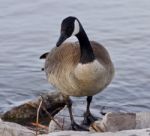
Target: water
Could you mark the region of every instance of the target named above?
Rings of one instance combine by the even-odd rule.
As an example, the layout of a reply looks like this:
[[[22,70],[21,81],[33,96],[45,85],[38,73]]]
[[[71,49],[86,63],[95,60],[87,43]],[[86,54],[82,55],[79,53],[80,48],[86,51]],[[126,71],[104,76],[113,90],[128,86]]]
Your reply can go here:
[[[140,111],[149,111],[150,107],[150,62],[150,9],[149,11],[150,4],[150,0],[111,0],[107,1],[103,0],[88,0],[84,1],[78,0],[73,1],[67,0],[21,0],[0,0],[0,112],[4,112],[14,106],[34,98],[40,94],[52,90],[52,86],[49,85],[46,80],[45,73],[40,70],[43,65],[43,61],[39,60],[40,55],[54,47],[59,35],[61,20],[70,15],[78,17],[82,23],[90,39],[98,41],[105,46],[108,50],[114,63],[116,70],[116,74],[112,83],[101,93],[96,96],[95,97],[92,104],[92,110],[99,114],[101,106],[104,106],[110,110],[115,111],[133,112]],[[80,110],[85,109],[85,102],[84,98],[77,98],[78,102],[77,102],[75,97],[75,104]],[[74,38],[69,40],[76,40]]]

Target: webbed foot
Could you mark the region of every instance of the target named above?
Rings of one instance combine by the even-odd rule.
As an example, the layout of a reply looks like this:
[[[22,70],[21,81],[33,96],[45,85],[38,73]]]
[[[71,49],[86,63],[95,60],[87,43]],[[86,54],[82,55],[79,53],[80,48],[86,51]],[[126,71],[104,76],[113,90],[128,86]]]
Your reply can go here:
[[[82,123],[84,125],[88,126],[95,121],[99,119],[98,118],[93,116],[91,113],[84,113],[84,119]]]
[[[71,124],[71,128],[72,130],[81,131],[89,131],[89,129],[84,126],[78,125],[78,124],[74,122],[72,123]]]

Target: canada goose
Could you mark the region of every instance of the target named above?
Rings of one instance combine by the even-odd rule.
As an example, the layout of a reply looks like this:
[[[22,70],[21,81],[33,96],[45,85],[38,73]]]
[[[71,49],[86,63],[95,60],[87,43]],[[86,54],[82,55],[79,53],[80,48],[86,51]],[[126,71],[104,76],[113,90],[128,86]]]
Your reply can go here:
[[[53,49],[48,53],[43,54],[40,58],[46,58],[44,71],[45,70],[48,81],[54,86],[63,94],[66,99],[71,121],[72,130],[81,127],[75,123],[72,113],[72,103],[69,96],[77,96],[75,97],[87,96],[87,107],[86,111],[84,115],[84,123],[89,123],[95,120],[90,111],[90,104],[92,100],[92,96],[102,91],[111,81],[113,77],[114,73],[114,67],[110,57],[106,49],[102,45],[97,42],[93,41],[89,41],[89,40],[79,20],[75,17],[70,16],[66,18],[62,21],[61,28],[60,36],[58,41]],[[72,36],[76,36],[79,42],[70,42],[62,43],[68,38]]]

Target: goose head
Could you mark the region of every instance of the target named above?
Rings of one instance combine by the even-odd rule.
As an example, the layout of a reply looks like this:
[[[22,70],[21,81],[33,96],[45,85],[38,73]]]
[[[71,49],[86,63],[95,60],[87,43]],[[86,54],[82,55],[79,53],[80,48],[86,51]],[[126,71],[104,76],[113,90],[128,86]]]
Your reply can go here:
[[[57,48],[58,47],[68,38],[72,36],[75,36],[81,31],[82,27],[79,21],[76,17],[68,16],[70,17],[65,18],[62,22],[61,27],[60,36],[56,44]]]

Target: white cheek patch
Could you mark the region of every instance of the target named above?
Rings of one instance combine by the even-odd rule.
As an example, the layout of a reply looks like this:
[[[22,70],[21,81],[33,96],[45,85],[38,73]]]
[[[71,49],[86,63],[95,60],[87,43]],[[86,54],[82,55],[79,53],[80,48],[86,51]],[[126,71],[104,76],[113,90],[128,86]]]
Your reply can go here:
[[[80,30],[80,26],[78,21],[76,20],[75,19],[74,26],[74,30],[72,34],[73,35],[74,35],[78,34]]]

